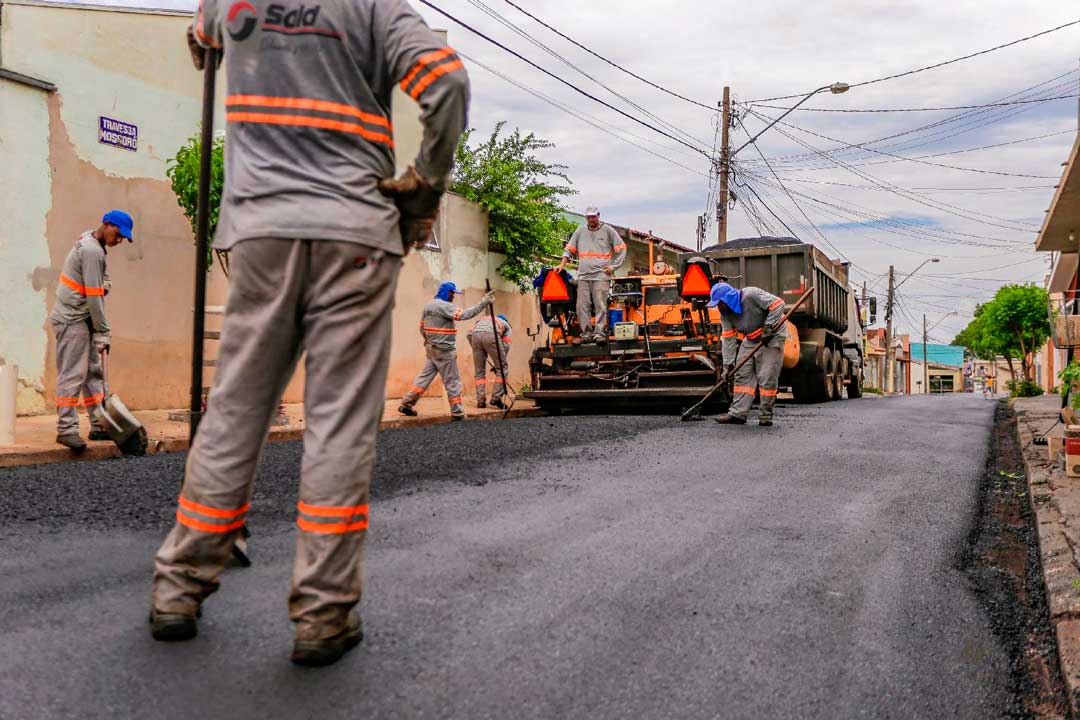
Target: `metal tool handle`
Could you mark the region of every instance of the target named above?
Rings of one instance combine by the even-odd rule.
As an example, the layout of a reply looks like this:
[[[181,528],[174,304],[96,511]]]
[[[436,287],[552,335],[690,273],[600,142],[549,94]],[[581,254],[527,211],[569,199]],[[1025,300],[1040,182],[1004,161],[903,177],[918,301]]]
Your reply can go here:
[[[499,371],[503,383],[504,395],[508,395],[507,390],[508,387],[502,350],[502,340],[499,331],[493,303],[488,305],[489,314],[492,324],[492,331],[495,337],[496,352],[499,364]],[[485,278],[485,288],[487,293],[493,292],[489,281]],[[508,412],[509,407],[503,416]]]

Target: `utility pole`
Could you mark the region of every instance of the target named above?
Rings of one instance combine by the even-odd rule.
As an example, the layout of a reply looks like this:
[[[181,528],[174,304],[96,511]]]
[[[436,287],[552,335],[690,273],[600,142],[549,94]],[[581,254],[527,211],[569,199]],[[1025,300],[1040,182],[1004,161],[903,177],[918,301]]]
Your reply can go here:
[[[894,268],[891,264],[889,268],[888,291],[886,309],[886,330],[885,334],[886,348],[886,393],[894,393],[895,352],[893,345],[893,315],[894,293]]]
[[[923,319],[923,387],[926,394],[930,394],[930,389],[928,383],[927,345],[928,341],[927,322],[926,316],[924,312]]]
[[[730,149],[729,144],[730,109],[730,87],[726,85],[723,89],[721,128],[721,152],[719,164],[719,194],[717,202],[717,215],[718,233],[717,240],[719,244],[725,243],[727,239],[728,214]]]
[[[868,294],[866,281],[864,281],[862,288],[861,304],[860,311],[861,319],[863,319],[864,328],[870,324],[870,313],[868,303]]]

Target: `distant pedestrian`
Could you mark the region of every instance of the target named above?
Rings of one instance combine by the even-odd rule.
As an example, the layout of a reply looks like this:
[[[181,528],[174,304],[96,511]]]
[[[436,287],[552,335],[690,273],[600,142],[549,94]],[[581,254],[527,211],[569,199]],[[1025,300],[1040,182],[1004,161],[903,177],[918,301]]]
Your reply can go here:
[[[562,259],[555,271],[561,272],[572,258],[578,258],[576,313],[582,336],[573,339],[573,344],[607,341],[608,301],[610,278],[626,257],[626,245],[612,227],[601,222],[599,208],[589,207],[585,211],[586,225],[578,227],[565,247]]]
[[[782,369],[784,344],[787,337],[786,327],[781,322],[784,310],[783,300],[757,287],[747,287],[739,290],[722,281],[713,286],[708,307],[716,307],[722,316],[722,352],[724,371],[733,385],[733,401],[727,413],[716,418],[716,422],[724,424],[745,424],[756,393],[760,394],[759,426],[773,425],[773,412],[778,392],[778,378]],[[736,373],[735,366],[762,345],[759,349]]]
[[[110,440],[110,435],[97,423],[92,410],[104,400],[104,388],[102,354],[110,351],[111,329],[106,319],[104,299],[111,286],[106,267],[107,248],[116,246],[124,239],[132,240],[133,222],[129,214],[117,209],[105,214],[98,229],[84,232],[67,255],[59,279],[55,304],[50,317],[56,342],[57,383],[56,404],[58,417],[56,442],[74,450],[80,450],[87,447],[79,432],[78,408],[81,402],[90,413],[90,440]]]
[[[416,416],[415,404],[437,376],[441,377],[446,391],[452,420],[459,421],[465,419],[460,372],[457,363],[455,323],[476,317],[493,302],[494,292],[487,293],[478,304],[466,309],[452,304],[456,295],[462,293],[453,282],[444,282],[439,287],[434,299],[423,308],[420,324],[420,332],[423,339],[427,360],[399,407],[399,413],[409,416]]]
[[[493,330],[491,318],[484,318],[478,321],[468,333],[468,338],[472,348],[474,364],[474,380],[478,408],[487,407],[487,370],[489,363],[494,370],[492,398],[491,404],[496,408],[505,409],[504,399],[506,392],[503,378],[509,376],[508,359],[512,332],[510,324],[504,314],[496,316],[497,333]],[[500,373],[500,359],[502,364]],[[496,342],[500,343],[498,348]]]

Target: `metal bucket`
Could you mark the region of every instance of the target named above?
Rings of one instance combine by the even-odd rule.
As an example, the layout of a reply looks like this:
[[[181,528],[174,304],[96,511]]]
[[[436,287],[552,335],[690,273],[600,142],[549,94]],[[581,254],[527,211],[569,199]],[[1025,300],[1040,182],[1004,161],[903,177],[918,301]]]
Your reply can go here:
[[[148,447],[148,436],[142,424],[126,406],[117,395],[109,393],[106,359],[107,355],[102,353],[102,364],[107,396],[105,400],[94,408],[93,413],[96,422],[102,426],[125,455],[144,455]]]

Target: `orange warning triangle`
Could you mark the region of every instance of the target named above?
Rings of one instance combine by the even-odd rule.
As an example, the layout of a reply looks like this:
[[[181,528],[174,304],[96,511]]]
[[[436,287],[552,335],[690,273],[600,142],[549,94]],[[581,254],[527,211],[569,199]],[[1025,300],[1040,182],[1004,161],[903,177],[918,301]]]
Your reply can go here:
[[[541,291],[541,301],[546,303],[557,302],[564,302],[570,300],[568,289],[565,282],[558,272],[554,271],[549,271],[543,283]]]
[[[681,293],[683,297],[709,296],[711,292],[711,284],[706,274],[701,266],[696,264],[692,264],[687,266],[683,280],[682,291]]]

